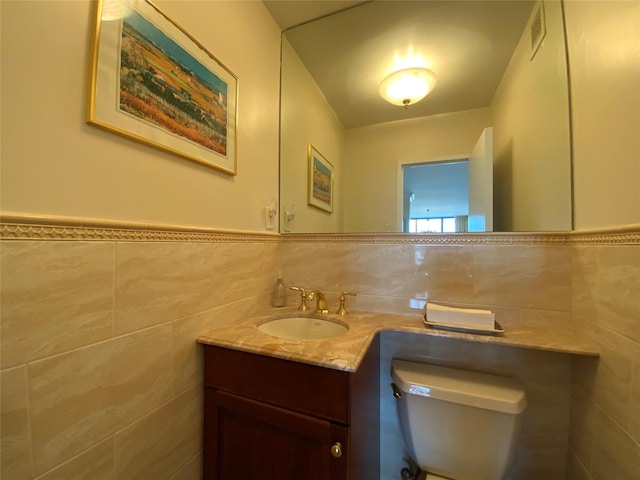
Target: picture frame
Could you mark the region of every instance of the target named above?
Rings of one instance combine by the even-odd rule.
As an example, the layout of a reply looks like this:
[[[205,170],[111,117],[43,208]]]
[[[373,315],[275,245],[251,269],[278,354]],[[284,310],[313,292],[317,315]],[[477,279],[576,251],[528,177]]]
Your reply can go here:
[[[88,123],[145,144],[189,159],[232,175],[237,174],[237,122],[238,78],[200,43],[148,0],[100,0],[97,4],[96,20],[92,53],[87,115]]]
[[[312,206],[332,214],[333,210],[334,184],[335,180],[334,167],[321,153],[310,144],[308,148],[308,205]]]

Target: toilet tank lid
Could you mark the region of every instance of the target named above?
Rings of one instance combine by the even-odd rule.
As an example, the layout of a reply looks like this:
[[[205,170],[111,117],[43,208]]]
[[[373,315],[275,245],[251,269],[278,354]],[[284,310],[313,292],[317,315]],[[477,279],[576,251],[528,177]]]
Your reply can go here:
[[[392,379],[402,392],[410,394],[434,398],[450,402],[512,414],[517,414],[522,412],[526,406],[526,395],[522,385],[512,379],[493,375],[407,361],[394,359],[391,368]]]

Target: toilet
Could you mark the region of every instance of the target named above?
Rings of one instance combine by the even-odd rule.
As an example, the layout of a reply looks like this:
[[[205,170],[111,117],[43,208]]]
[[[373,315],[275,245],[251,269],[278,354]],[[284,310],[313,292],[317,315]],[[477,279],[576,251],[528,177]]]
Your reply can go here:
[[[467,480],[502,480],[513,458],[521,423],[522,414],[526,406],[526,395],[522,386],[513,379],[444,367],[394,359],[391,366],[392,386],[397,402],[397,411],[401,431],[411,458],[426,473],[426,479]]]

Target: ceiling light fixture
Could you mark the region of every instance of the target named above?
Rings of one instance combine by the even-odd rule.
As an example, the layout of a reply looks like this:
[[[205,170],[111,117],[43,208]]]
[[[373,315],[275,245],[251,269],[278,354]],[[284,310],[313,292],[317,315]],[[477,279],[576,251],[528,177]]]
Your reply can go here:
[[[429,94],[433,89],[436,83],[436,76],[430,69],[415,67],[413,68],[406,68],[392,73],[383,79],[380,85],[379,92],[382,98],[393,104],[407,108],[421,100]]]

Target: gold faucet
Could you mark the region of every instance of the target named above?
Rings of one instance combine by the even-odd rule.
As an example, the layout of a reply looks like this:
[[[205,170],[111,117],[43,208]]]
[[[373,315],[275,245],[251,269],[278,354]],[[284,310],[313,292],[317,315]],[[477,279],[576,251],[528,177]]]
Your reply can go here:
[[[292,290],[301,292],[301,302],[298,308],[299,311],[307,311],[310,309],[306,303],[308,301],[312,301],[315,295],[314,291],[306,292],[304,288],[300,287],[293,286],[288,288]]]
[[[317,313],[328,314],[329,312],[325,295],[326,294],[322,291],[317,291],[315,292],[311,292],[312,294],[315,293],[317,302],[316,307],[316,311]]]

